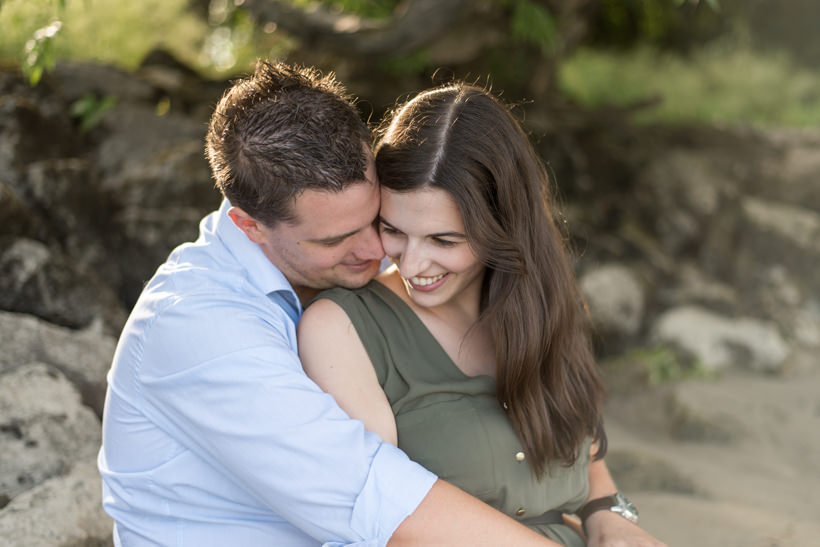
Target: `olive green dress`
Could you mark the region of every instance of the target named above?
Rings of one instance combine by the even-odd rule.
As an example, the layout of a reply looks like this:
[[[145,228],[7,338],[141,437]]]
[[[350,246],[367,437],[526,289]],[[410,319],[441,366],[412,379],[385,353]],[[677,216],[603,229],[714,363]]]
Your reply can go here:
[[[567,546],[584,547],[584,541],[565,524],[532,524],[525,522],[554,508],[571,514],[582,505],[588,494],[589,446],[585,446],[578,461],[571,468],[554,463],[539,483],[526,462],[522,447],[506,415],[496,400],[494,378],[487,376],[468,377],[457,367],[420,319],[401,298],[376,280],[357,290],[333,289],[323,292],[318,298],[328,298],[342,307],[352,322],[371,360],[395,416],[399,446],[411,458],[442,478],[518,520],[523,521],[544,535]]]

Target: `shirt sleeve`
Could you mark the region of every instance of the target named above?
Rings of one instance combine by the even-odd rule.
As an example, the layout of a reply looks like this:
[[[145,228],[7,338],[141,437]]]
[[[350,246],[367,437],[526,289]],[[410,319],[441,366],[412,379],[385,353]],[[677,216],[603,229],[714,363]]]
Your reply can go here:
[[[437,478],[344,413],[331,396],[321,391],[304,373],[294,350],[289,346],[286,319],[277,325],[267,316],[263,322],[258,315],[235,307],[224,310],[199,310],[194,322],[190,313],[167,310],[151,327],[136,376],[145,408],[151,419],[187,448],[257,499],[260,503],[325,545],[385,545],[399,524],[414,511]],[[230,312],[231,321],[218,320]],[[181,341],[180,332],[186,332],[187,341]]]

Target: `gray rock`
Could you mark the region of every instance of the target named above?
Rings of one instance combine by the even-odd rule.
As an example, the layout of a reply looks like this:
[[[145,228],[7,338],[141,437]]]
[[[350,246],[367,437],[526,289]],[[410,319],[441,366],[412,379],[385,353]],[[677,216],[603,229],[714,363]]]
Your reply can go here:
[[[111,262],[121,266],[122,288],[119,292],[124,301],[130,304],[135,301],[142,287],[174,247],[197,237],[199,219],[219,206],[220,196],[215,189],[203,153],[206,124],[175,114],[157,117],[153,106],[122,104],[107,112],[102,119],[108,134],[93,155],[94,166],[101,174],[102,190],[113,211],[112,226],[115,241],[109,246]]]
[[[0,536],[3,540],[3,545],[10,547],[107,547],[112,545],[112,520],[104,513],[101,503],[101,484],[94,458],[83,458],[72,465],[63,476],[55,477],[20,495],[0,511]]]
[[[788,355],[788,348],[775,326],[770,323],[751,318],[734,319],[719,315],[702,308],[691,306],[682,306],[665,311],[657,320],[652,330],[652,338],[659,343],[671,345],[685,352],[696,359],[709,370],[717,370],[731,366],[738,366],[760,371],[772,372],[779,370]]]
[[[23,365],[0,376],[0,453],[4,454],[0,462],[0,496],[8,500],[52,477],[62,475],[77,460],[85,458],[93,459],[100,446],[100,422],[91,410],[82,404],[80,394],[66,378],[54,368],[41,363]]]
[[[651,212],[655,223],[654,230],[664,249],[671,254],[677,254],[700,239],[710,220],[718,211],[727,197],[736,195],[736,183],[726,169],[711,157],[698,151],[683,150],[677,149],[655,157],[637,176],[638,196],[641,208]]]
[[[94,163],[102,174],[107,187],[117,187],[121,181],[134,177],[132,173],[142,171],[141,166],[162,154],[170,146],[176,146],[180,143],[194,140],[200,142],[200,153],[202,153],[207,126],[198,121],[174,114],[158,117],[153,104],[142,105],[125,103],[113,107],[102,116],[102,123],[106,130],[106,137],[94,154]]]
[[[618,264],[609,264],[591,270],[583,275],[580,280],[580,287],[587,301],[594,327],[601,332],[617,336],[625,335],[630,336],[637,334],[641,327],[644,315],[645,302],[644,289],[639,279],[628,267]]]
[[[803,251],[816,255],[820,254],[820,213],[792,205],[773,203],[749,197],[743,200],[742,206],[747,220],[761,231],[773,233],[792,245]]]
[[[154,93],[152,86],[129,73],[112,66],[95,63],[64,61],[56,65],[51,75],[68,102],[73,102],[89,95],[97,97],[114,96],[121,102],[142,101],[148,103],[153,99]]]
[[[22,236],[39,239],[47,237],[48,229],[43,221],[31,211],[29,207],[9,184],[2,182],[2,175],[0,175],[0,223],[3,227],[3,233],[7,236]]]
[[[691,262],[684,262],[677,265],[677,283],[669,286],[663,286],[659,288],[658,295],[666,307],[675,307],[688,304],[702,305],[710,309],[728,313],[737,308],[739,299],[735,288],[714,278],[707,276],[703,270]]]
[[[71,157],[77,154],[77,140],[72,127],[71,120],[60,100],[55,97],[31,97],[35,94],[19,95],[3,95],[0,104],[0,171],[3,181],[15,187],[20,178],[20,170],[33,161],[52,158]]]
[[[52,231],[61,242],[71,239],[82,238],[80,244],[91,246],[106,232],[110,206],[104,201],[101,193],[98,174],[87,160],[79,158],[60,158],[33,162],[28,165],[26,172],[26,196],[31,207],[37,209],[48,222]],[[80,245],[74,244],[72,251],[81,252]]]
[[[781,129],[769,131],[768,137],[780,152],[779,161],[771,162],[771,177],[757,177],[750,180],[754,194],[766,200],[774,200],[814,210],[820,212],[820,156],[817,151],[820,147],[820,131],[803,128],[798,130]]]
[[[214,188],[207,165],[203,158],[203,145],[201,139],[191,139],[167,144],[166,148],[136,165],[130,165],[117,182],[118,187],[112,199],[116,200],[118,212],[115,220],[119,228],[126,237],[150,249],[162,249],[162,260],[168,252],[180,243],[193,240],[198,235],[198,224],[204,214],[218,207],[221,198]]]
[[[25,238],[0,240],[0,309],[31,314],[61,325],[77,328],[89,326],[96,318],[112,332],[120,332],[126,318],[126,312],[116,293],[92,270],[82,270],[74,260],[41,242]]]
[[[116,345],[116,339],[94,327],[79,331],[56,326],[28,315],[0,311],[0,373],[10,371],[21,365],[35,361],[47,364],[57,369],[73,383],[82,396],[83,402],[101,416],[106,386],[106,377]]]

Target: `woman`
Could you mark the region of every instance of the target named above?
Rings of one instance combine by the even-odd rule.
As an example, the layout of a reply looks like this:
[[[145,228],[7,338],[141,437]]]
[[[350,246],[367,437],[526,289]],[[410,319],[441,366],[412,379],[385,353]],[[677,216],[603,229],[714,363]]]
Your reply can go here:
[[[505,107],[483,90],[463,83],[425,91],[397,110],[376,147],[376,165],[383,190],[379,226],[385,252],[395,265],[360,290],[327,290],[305,312],[299,324],[299,351],[306,372],[352,416],[438,475],[566,546],[584,546],[582,534],[564,522],[563,514],[577,512],[585,503],[616,492],[602,459],[606,446],[601,413],[602,389],[584,327],[583,307],[563,238],[550,213],[545,170],[520,127]],[[610,510],[605,501],[595,501],[584,516],[589,545],[604,545],[611,539],[625,540],[624,545],[660,545],[636,526]]]

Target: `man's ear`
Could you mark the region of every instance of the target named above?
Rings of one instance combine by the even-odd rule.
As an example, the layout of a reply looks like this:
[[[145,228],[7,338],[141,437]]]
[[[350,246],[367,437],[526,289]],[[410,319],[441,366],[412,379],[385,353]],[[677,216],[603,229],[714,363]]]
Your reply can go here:
[[[235,206],[232,206],[227,213],[236,226],[252,241],[255,243],[261,243],[264,239],[262,229],[262,224],[257,220],[240,208]]]

